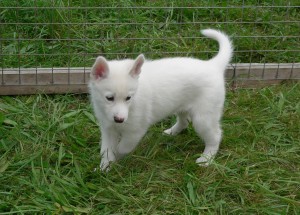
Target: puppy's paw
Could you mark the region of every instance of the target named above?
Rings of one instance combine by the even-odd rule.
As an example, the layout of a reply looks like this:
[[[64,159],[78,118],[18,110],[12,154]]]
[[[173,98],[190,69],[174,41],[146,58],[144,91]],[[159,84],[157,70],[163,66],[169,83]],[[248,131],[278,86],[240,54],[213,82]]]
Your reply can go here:
[[[169,129],[164,130],[164,134],[171,135],[175,135],[172,133],[172,129],[171,128]]]
[[[208,166],[212,163],[213,159],[213,157],[211,156],[203,155],[197,159],[196,162],[199,166],[207,167]]]
[[[108,161],[101,160],[100,166],[100,170],[103,172],[108,172],[110,169],[110,162]]]

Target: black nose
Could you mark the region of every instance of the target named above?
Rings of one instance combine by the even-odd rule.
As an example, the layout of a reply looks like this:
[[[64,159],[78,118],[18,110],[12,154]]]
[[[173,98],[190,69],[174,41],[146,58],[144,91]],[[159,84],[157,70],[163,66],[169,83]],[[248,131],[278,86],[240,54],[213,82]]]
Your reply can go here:
[[[123,123],[124,122],[124,118],[119,118],[121,117],[114,116],[114,121],[117,123]]]

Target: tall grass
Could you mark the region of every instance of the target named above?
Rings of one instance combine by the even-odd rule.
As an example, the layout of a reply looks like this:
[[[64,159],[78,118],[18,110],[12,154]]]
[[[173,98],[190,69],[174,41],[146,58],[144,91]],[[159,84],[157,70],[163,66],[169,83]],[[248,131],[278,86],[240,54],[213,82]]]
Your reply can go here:
[[[298,36],[299,24],[299,8],[296,1],[289,1],[292,7],[270,7],[274,5],[287,6],[285,2],[267,1],[260,3],[256,1],[194,1],[185,2],[176,0],[172,1],[134,1],[130,0],[118,1],[92,1],[80,0],[76,1],[60,0],[51,1],[41,0],[22,0],[18,1],[2,0],[0,4],[3,8],[0,14],[0,23],[13,23],[1,25],[1,50],[3,57],[1,61],[2,67],[47,67],[90,66],[95,56],[101,54],[109,58],[135,57],[139,53],[144,52],[148,58],[154,58],[178,55],[199,57],[205,59],[211,57],[217,49],[216,44],[212,41],[196,38],[200,36],[200,29],[209,28],[221,29],[233,37],[236,52],[234,62],[299,62],[300,58],[297,52],[293,51],[299,47],[299,37],[290,38],[285,36]],[[202,7],[197,9],[183,8],[179,6]],[[145,8],[129,8],[130,6],[143,6]],[[280,21],[290,21],[285,23]],[[279,52],[275,50],[285,50]],[[261,7],[252,7],[256,5]]]

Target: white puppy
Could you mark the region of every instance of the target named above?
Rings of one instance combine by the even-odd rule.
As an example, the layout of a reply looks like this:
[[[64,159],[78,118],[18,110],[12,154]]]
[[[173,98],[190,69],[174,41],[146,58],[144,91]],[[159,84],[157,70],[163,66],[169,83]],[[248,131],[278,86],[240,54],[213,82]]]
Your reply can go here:
[[[225,34],[215,30],[208,29],[202,31],[202,34],[218,41],[220,49],[218,54],[210,60],[204,61],[192,58],[169,58],[151,61],[146,61],[142,53],[134,60],[129,59],[108,61],[103,57],[98,57],[92,67],[89,85],[93,107],[97,118],[100,122],[100,128],[102,136],[101,147],[101,154],[102,158],[100,166],[101,170],[108,170],[109,164],[129,153],[135,148],[150,126],[155,123],[172,114],[177,114],[177,121],[175,125],[164,131],[166,134],[175,135],[185,129],[191,121],[195,130],[203,139],[205,143],[205,149],[202,156],[197,159],[196,164],[208,165],[219,149],[222,131],[220,127],[220,121],[222,114],[225,95],[224,76],[226,66],[230,61],[233,52],[231,42]]]

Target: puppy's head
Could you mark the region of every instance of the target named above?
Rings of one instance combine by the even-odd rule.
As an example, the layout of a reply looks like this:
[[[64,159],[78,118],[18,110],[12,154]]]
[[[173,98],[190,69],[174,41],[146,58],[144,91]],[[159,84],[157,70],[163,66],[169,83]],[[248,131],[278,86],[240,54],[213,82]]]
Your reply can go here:
[[[94,111],[101,111],[110,121],[114,121],[116,123],[121,123],[125,122],[128,118],[129,109],[130,105],[134,99],[134,96],[137,90],[138,84],[138,78],[141,71],[142,66],[145,60],[144,56],[141,54],[134,60],[111,61],[107,61],[104,57],[98,57],[95,62],[92,68],[90,76],[90,81],[89,85],[91,94],[92,102],[96,103],[102,109]]]

